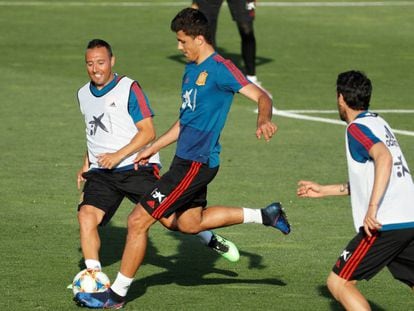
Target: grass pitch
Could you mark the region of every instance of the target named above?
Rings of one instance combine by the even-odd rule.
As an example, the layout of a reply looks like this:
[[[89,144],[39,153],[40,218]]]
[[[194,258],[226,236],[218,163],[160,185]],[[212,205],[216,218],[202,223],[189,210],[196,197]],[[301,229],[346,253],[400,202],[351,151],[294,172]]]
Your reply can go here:
[[[75,95],[78,88],[88,80],[84,65],[84,50],[87,42],[96,36],[112,43],[117,58],[116,71],[137,79],[145,90],[156,113],[155,124],[160,135],[177,119],[180,102],[180,89],[183,59],[177,50],[175,36],[169,29],[170,21],[186,2],[166,2],[159,0],[150,2],[130,1],[128,7],[125,2],[79,1],[0,1],[1,75],[0,136],[1,158],[0,201],[1,211],[0,310],[79,310],[71,300],[73,294],[65,288],[81,267],[76,210],[79,194],[76,188],[76,172],[80,167],[85,149],[84,130]],[[149,247],[145,261],[131,289],[126,310],[342,310],[331,298],[325,286],[325,279],[340,252],[354,233],[348,199],[300,200],[294,196],[298,179],[312,179],[323,183],[344,181],[347,177],[344,149],[344,126],[275,116],[280,132],[270,143],[255,140],[254,105],[237,95],[221,141],[223,146],[221,170],[209,190],[209,203],[260,207],[274,200],[283,201],[293,228],[292,234],[286,237],[271,229],[252,224],[216,230],[239,245],[242,259],[236,264],[227,262],[199,244],[195,237],[172,233],[157,225],[152,228]],[[258,77],[272,93],[278,110],[335,110],[335,80],[338,72],[354,68],[364,70],[374,81],[372,109],[414,109],[411,88],[414,83],[414,21],[414,6],[397,1],[383,1],[384,5],[323,5],[324,1],[314,7],[295,1],[291,5],[259,6],[255,28],[258,44]],[[407,287],[393,279],[385,269],[370,282],[361,282],[360,287],[375,310],[414,310],[413,295]],[[126,201],[109,226],[103,229],[102,262],[106,273],[113,279],[118,269],[125,236],[125,221],[132,204]],[[217,38],[221,53],[240,64],[240,40],[227,8],[222,7]],[[413,113],[385,113],[393,128],[414,132]],[[397,135],[409,164],[414,169],[414,137],[409,135]],[[172,147],[161,152],[164,167],[168,167],[173,151]],[[322,116],[337,119],[336,114]]]

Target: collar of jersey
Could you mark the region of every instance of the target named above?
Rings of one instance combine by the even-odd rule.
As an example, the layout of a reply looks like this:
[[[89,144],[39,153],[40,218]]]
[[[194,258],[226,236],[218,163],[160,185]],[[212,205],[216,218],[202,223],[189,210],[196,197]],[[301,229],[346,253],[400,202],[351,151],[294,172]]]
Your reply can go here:
[[[118,81],[118,74],[115,73],[114,76],[113,80],[100,90],[96,88],[96,86],[92,83],[90,83],[90,90],[92,94],[96,97],[100,97],[106,94],[115,87]]]
[[[217,52],[216,51],[214,52],[208,57],[203,61],[201,63],[197,64],[197,63],[193,61],[194,62],[189,63],[189,65],[191,65],[195,67],[200,67],[204,66],[204,64],[208,63],[208,61],[212,59],[216,54],[217,56]]]
[[[356,119],[360,118],[369,117],[376,117],[377,115],[378,114],[368,111],[364,111],[357,115]]]

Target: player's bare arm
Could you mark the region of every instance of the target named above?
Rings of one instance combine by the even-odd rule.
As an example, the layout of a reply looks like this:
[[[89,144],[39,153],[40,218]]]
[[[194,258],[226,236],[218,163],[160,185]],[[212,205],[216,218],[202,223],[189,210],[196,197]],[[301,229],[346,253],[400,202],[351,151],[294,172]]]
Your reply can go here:
[[[270,98],[264,93],[258,98],[258,110],[257,125],[256,136],[259,140],[263,136],[266,141],[270,141],[271,138],[276,134],[277,130],[277,125],[271,121],[272,115],[272,102]]]
[[[251,83],[241,88],[239,93],[245,96],[253,101],[257,103],[258,107],[257,128],[256,132],[256,136],[259,140],[263,136],[266,141],[268,141],[276,134],[277,130],[277,125],[271,121],[272,117],[272,99],[262,90],[252,83]]]
[[[374,183],[370,199],[368,208],[367,213],[364,219],[364,229],[368,236],[371,236],[371,231],[377,230],[381,228],[381,224],[376,217],[378,209],[379,204],[385,192],[391,175],[392,165],[392,156],[390,152],[383,142],[379,142],[372,146],[369,152],[370,157],[372,158],[374,162],[375,170]]]
[[[348,183],[337,184],[327,185],[321,185],[312,181],[302,180],[298,182],[297,195],[300,197],[315,198],[319,198],[327,196],[333,196],[348,195],[350,194],[349,185]]]
[[[179,121],[176,121],[167,132],[162,135],[152,144],[140,151],[134,161],[135,165],[135,169],[138,169],[138,164],[142,165],[148,163],[149,158],[153,155],[158,152],[163,148],[177,141],[179,135],[180,129],[180,125]]]
[[[131,140],[127,145],[120,149],[116,152],[112,153],[105,153],[98,156],[98,162],[101,168],[111,169],[115,167],[124,159],[133,154],[137,152],[145,146],[149,144],[155,137],[155,129],[153,123],[152,118],[148,117],[140,121],[135,124],[138,130],[138,132]]]

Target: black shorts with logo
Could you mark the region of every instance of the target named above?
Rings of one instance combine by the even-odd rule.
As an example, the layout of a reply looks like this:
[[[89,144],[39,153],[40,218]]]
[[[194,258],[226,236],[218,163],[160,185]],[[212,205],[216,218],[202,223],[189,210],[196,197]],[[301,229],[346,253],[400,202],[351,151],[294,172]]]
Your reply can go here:
[[[139,202],[143,195],[148,192],[159,178],[159,168],[156,164],[151,166],[141,167],[137,170],[132,169],[124,171],[102,170],[94,169],[84,173],[83,176],[86,180],[83,190],[81,201],[78,207],[78,211],[84,205],[91,205],[104,211],[105,215],[100,225],[102,226],[108,223],[119,207],[122,201],[125,197],[135,204]]]
[[[153,187],[140,201],[140,202],[150,215],[156,219],[169,216],[177,210],[183,210],[195,207],[205,207],[207,204],[207,186],[214,178],[218,171],[219,167],[209,168],[208,164],[183,159],[175,156],[172,162],[170,169],[157,181]]]
[[[359,233],[354,237],[343,251],[333,268],[332,271],[342,278],[348,280],[360,280],[364,279],[368,280],[378,273],[381,269],[387,266],[392,275],[397,279],[410,286],[414,286],[414,228],[403,229],[384,231],[376,231],[370,238],[366,234],[361,226]]]

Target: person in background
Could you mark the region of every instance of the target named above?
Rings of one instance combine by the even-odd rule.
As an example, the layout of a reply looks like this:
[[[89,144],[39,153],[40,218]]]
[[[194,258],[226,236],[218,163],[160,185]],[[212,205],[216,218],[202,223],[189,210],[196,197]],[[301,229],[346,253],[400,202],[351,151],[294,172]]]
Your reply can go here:
[[[241,55],[243,60],[245,73],[248,80],[261,87],[261,83],[256,76],[256,38],[254,32],[254,24],[256,5],[256,1],[252,0],[227,0],[227,2],[232,18],[236,23],[241,40]],[[192,7],[201,10],[207,18],[209,22],[212,36],[212,43],[215,48],[217,47],[216,40],[217,25],[220,9],[223,3],[223,0],[193,0]]]
[[[269,97],[273,99],[272,94],[266,89],[262,85],[261,81],[259,81],[256,75],[256,40],[254,32],[254,24],[256,5],[256,0],[227,0],[227,2],[232,18],[236,22],[241,41],[241,54],[244,65],[244,72],[248,80],[263,90]],[[217,25],[219,12],[223,2],[223,0],[193,0],[191,7],[202,11],[209,21],[212,37],[213,46],[217,49],[216,41]],[[272,113],[276,115],[277,111],[273,102]],[[254,112],[258,113],[257,108]]]

